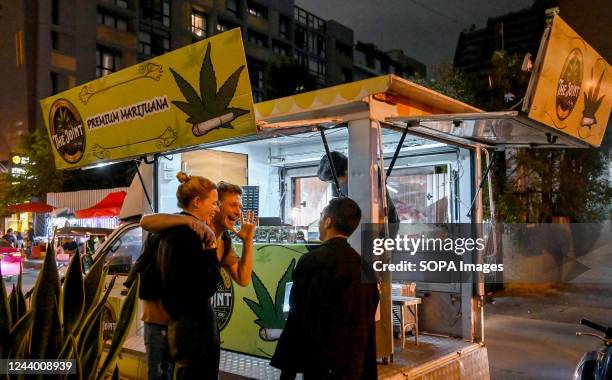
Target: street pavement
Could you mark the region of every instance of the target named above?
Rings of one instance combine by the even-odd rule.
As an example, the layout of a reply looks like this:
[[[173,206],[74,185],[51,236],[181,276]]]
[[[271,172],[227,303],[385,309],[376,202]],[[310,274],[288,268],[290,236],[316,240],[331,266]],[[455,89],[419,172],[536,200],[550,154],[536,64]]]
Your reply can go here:
[[[600,238],[590,253],[578,259],[590,269],[569,284],[553,287],[517,289],[496,293],[493,298],[493,303],[488,303],[485,307],[485,342],[488,348],[491,380],[556,380],[571,379],[575,366],[584,352],[598,349],[602,342],[592,337],[576,337],[575,331],[595,332],[579,323],[580,319],[585,318],[605,326],[612,326],[612,234],[607,233]]]

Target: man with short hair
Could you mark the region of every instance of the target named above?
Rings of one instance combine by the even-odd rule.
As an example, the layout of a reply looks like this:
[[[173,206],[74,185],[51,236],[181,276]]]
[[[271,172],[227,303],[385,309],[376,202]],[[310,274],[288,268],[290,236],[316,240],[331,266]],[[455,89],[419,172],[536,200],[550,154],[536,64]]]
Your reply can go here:
[[[379,295],[371,267],[362,262],[360,255],[349,245],[347,239],[359,225],[361,214],[359,206],[350,198],[333,198],[322,212],[319,224],[321,246],[302,256],[293,272],[293,283],[290,295],[290,309],[285,328],[282,333],[270,364],[281,370],[281,379],[294,379],[297,373],[304,373],[304,380],[368,380],[377,378],[375,350],[375,316]]]
[[[143,216],[140,223],[144,230],[155,233],[160,233],[170,228],[186,225],[199,234],[203,242],[213,240],[212,246],[216,246],[218,260],[222,268],[226,270],[232,279],[241,286],[247,286],[251,279],[253,251],[253,239],[257,222],[253,212],[249,212],[245,215],[242,214],[242,187],[222,181],[217,184],[220,211],[216,213],[210,226],[190,215],[172,214],[152,214]],[[145,331],[147,354],[147,362],[149,369],[149,379],[158,379],[171,380],[174,366],[170,353],[167,336],[167,327],[170,323],[170,317],[164,309],[160,301],[146,300],[142,318],[145,323]],[[243,242],[242,253],[240,259],[234,249],[228,231],[232,231]],[[237,231],[234,224],[241,219],[241,230]],[[159,368],[163,368],[161,375],[157,374]]]

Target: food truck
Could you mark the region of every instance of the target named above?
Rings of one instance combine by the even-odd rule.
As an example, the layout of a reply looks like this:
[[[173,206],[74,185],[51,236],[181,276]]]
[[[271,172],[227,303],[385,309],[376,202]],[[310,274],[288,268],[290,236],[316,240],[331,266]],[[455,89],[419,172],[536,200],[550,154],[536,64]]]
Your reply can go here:
[[[230,31],[151,60],[43,101],[43,109],[53,114],[54,105],[70,110],[80,120],[70,128],[49,126],[58,166],[68,168],[92,165],[100,162],[147,156],[131,186],[120,217],[124,220],[99,252],[112,251],[111,259],[129,255],[135,261],[133,241],[142,241],[143,232],[137,223],[139,216],[150,211],[176,213],[176,174],[179,170],[244,186],[243,207],[258,214],[260,222],[256,235],[252,283],[246,287],[236,286],[226,275],[213,300],[222,341],[221,372],[261,379],[278,378],[279,372],[268,365],[286,317],[292,270],[301,256],[319,243],[317,228],[319,213],[333,195],[332,185],[316,178],[319,159],[335,150],[348,156],[348,196],[357,201],[363,212],[362,223],[386,223],[389,198],[394,202],[401,224],[424,223],[465,223],[479,225],[484,221],[483,202],[482,184],[489,179],[490,150],[511,147],[580,147],[599,146],[610,111],[610,98],[589,116],[598,121],[584,127],[579,110],[565,114],[565,109],[586,107],[583,98],[552,97],[563,74],[549,74],[577,48],[573,41],[559,47],[558,34],[574,32],[557,17],[543,40],[526,102],[520,111],[488,113],[391,74],[263,102],[252,107],[247,75],[241,68],[245,58],[238,47],[231,64],[224,60],[232,44],[241,44],[240,30]],[[483,320],[484,281],[481,276],[470,282],[420,282],[400,284],[388,275],[380,285],[381,300],[376,325],[378,371],[380,379],[489,379],[489,370]],[[119,366],[123,377],[146,378],[146,365],[141,325],[137,323],[124,345]],[[416,342],[394,339],[394,323],[400,319],[393,309],[399,293],[408,286],[417,302],[414,319]],[[581,64],[600,72],[596,53],[587,49],[581,52]],[[123,85],[136,86],[123,100],[112,96],[112,92]],[[349,241],[363,256],[360,233],[356,232]],[[610,91],[610,80],[596,85],[601,94]],[[123,126],[136,132],[117,136],[113,129]],[[97,96],[101,106],[88,110],[86,104]],[[581,91],[593,95],[594,88],[585,82]],[[558,108],[565,118],[551,122]],[[212,72],[212,88],[202,76]],[[117,301],[122,297],[119,287],[114,293]],[[487,230],[481,230],[482,237],[488,238]]]

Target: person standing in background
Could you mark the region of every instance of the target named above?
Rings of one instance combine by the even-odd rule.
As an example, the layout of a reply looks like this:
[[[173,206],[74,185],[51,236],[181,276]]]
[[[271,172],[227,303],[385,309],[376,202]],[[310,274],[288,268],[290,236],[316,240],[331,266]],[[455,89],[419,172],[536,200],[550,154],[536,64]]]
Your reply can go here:
[[[12,228],[10,228],[6,231],[8,232],[3,236],[3,239],[7,240],[11,245],[13,247],[17,246],[16,245],[16,239]]]
[[[18,231],[15,240],[16,238],[16,248],[21,249],[23,248],[24,244],[24,239],[20,231]]]

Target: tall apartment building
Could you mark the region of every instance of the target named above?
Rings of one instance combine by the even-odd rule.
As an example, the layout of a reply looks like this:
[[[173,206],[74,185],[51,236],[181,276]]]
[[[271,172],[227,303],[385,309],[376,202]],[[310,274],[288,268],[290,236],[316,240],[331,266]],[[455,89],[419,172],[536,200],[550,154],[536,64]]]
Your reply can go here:
[[[474,74],[482,77],[486,76],[491,68],[491,59],[495,50],[504,50],[511,55],[516,54],[523,55],[529,52],[535,59],[546,24],[546,10],[557,6],[557,0],[536,0],[532,6],[519,11],[493,18],[489,18],[485,28],[465,31],[460,34],[454,58],[454,66],[461,69],[467,73]]]
[[[373,44],[359,41],[355,46],[354,61],[354,80],[358,80],[385,74],[394,74],[405,78],[409,78],[415,76],[426,77],[426,65],[404,54],[403,50],[393,50],[385,52],[381,50]]]
[[[355,74],[353,30],[333,20],[325,20],[295,5],[294,0],[0,0],[0,70],[4,91],[0,91],[0,162],[7,160],[8,154],[14,150],[20,135],[43,125],[38,100],[161,54],[235,27],[241,27],[255,103],[270,97],[269,67],[292,59],[304,65],[315,78],[319,88],[395,71],[389,66],[368,74]]]

